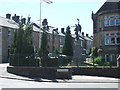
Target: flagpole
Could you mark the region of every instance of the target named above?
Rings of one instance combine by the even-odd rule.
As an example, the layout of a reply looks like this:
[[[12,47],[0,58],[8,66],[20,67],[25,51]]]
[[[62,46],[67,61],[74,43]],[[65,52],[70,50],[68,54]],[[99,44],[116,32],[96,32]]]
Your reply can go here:
[[[39,37],[39,49],[41,45],[41,11],[42,9],[41,8],[42,0],[40,0],[40,24]]]
[[[52,1],[48,0],[40,0],[40,25],[39,38],[39,49],[41,45],[41,35],[42,37],[41,28],[41,23],[42,17],[41,19],[42,14],[41,16],[42,12],[42,1],[43,1],[49,4],[54,3]]]

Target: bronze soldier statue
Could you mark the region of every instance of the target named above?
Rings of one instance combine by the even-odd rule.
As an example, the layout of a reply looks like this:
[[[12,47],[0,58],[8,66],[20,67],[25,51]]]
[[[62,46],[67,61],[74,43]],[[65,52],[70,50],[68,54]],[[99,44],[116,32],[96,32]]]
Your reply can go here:
[[[78,24],[75,24],[75,28],[74,32],[75,30],[76,40],[80,39],[79,38],[79,31],[81,34],[81,25],[79,23],[79,19],[76,20],[78,20]]]

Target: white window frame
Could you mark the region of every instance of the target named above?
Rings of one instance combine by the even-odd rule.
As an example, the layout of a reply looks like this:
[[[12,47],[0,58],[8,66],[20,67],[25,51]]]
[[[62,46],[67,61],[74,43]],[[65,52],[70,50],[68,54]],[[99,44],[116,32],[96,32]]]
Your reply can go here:
[[[109,61],[109,55],[107,53],[105,56],[105,61]]]
[[[107,27],[108,27],[110,23],[109,20],[105,20],[104,22],[104,26]]]
[[[109,38],[105,38],[105,45],[109,45],[110,43],[110,39]]]
[[[119,26],[120,24],[120,19],[116,19],[115,22],[116,26]]]
[[[113,19],[110,19],[109,24],[111,26],[115,26],[115,21],[117,20]]]

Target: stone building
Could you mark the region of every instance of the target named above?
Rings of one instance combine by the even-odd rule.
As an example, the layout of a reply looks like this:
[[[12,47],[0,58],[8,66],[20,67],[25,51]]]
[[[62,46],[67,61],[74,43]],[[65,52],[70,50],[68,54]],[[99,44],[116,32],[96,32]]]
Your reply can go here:
[[[6,18],[2,17],[0,17],[0,63],[8,62],[9,53],[10,45],[12,44],[14,37],[14,29],[15,31],[18,27],[17,23],[9,18],[11,17],[9,13],[8,15],[7,13]]]
[[[116,59],[120,53],[120,1],[116,0],[113,2],[109,2],[111,1],[107,0],[102,6],[95,14],[92,12],[93,28],[93,32],[94,36],[93,45],[94,46],[98,48],[98,53],[104,57],[105,61],[112,61],[116,60]]]

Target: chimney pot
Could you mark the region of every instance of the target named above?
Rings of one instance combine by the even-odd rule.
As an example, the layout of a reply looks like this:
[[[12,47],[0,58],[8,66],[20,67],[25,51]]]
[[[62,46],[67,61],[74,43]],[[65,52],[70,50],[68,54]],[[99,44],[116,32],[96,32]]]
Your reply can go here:
[[[88,37],[88,34],[85,35]]]
[[[6,14],[6,18],[9,19],[11,18],[11,14]]]
[[[84,32],[82,32],[82,36],[84,36]]]
[[[26,24],[26,18],[22,18],[21,21],[23,24]]]
[[[65,28],[61,28],[61,33],[65,34],[64,29]]]

